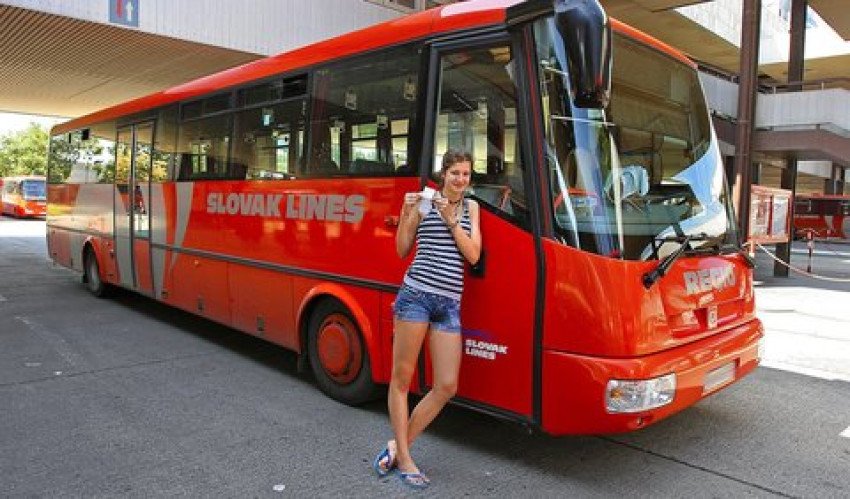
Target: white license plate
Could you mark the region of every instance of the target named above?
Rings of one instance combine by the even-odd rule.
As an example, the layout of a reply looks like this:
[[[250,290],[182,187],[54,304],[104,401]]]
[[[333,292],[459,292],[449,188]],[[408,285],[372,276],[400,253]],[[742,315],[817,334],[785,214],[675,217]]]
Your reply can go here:
[[[703,395],[715,390],[733,381],[735,377],[736,367],[736,362],[733,361],[711,371],[706,374],[704,381]]]

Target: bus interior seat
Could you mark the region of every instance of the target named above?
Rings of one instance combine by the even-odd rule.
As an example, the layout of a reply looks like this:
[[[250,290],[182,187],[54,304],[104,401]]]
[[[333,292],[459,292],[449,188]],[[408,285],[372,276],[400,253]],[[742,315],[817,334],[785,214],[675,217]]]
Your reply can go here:
[[[315,173],[338,174],[340,169],[337,163],[333,160],[329,158],[318,158],[316,162],[308,165],[308,171]]]
[[[393,171],[392,165],[387,163],[357,158],[351,163],[349,171],[354,174],[379,174],[392,173]]]
[[[509,214],[513,214],[513,208],[510,200],[512,191],[509,186],[498,184],[477,184],[472,186],[474,195],[489,205],[497,208],[502,211]]]
[[[247,178],[248,168],[246,165],[238,162],[231,162],[228,169],[228,173],[227,178],[233,180],[243,180]]]

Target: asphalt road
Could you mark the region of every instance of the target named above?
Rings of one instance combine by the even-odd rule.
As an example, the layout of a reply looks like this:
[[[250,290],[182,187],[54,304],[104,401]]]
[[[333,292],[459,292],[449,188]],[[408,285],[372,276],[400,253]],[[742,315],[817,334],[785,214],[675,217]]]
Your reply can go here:
[[[239,497],[406,495],[407,491],[395,478],[377,480],[369,464],[390,432],[383,402],[353,410],[321,395],[308,375],[297,375],[293,353],[126,292],[108,301],[89,296],[74,273],[52,266],[46,258],[42,221],[0,220],[0,495],[16,497],[190,496]],[[762,367],[748,378],[676,416],[636,433],[616,436],[555,438],[525,433],[520,427],[459,408],[449,408],[418,443],[414,454],[434,483],[425,496],[721,497],[850,497],[850,381]]]

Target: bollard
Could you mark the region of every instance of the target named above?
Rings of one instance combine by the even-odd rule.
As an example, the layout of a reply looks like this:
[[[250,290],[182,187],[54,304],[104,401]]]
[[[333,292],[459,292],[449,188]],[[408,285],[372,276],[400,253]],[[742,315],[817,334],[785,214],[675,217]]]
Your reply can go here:
[[[808,257],[807,272],[811,274],[812,268],[812,262],[814,242],[813,231],[812,230],[808,230],[806,235],[808,251]]]

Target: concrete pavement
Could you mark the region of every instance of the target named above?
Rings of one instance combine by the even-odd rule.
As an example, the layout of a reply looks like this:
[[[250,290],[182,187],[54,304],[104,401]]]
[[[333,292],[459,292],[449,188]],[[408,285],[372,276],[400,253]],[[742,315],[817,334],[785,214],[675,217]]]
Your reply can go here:
[[[294,355],[264,342],[129,293],[105,301],[89,296],[73,273],[50,266],[45,255],[42,223],[0,219],[0,439],[0,481],[3,495],[13,497],[311,496],[328,497],[402,496],[408,493],[395,479],[376,480],[369,464],[389,430],[383,401],[351,409],[322,396],[309,377],[296,374]],[[757,306],[767,326],[768,362],[784,363],[783,370],[763,367],[746,379],[675,416],[638,432],[618,436],[557,438],[527,434],[517,426],[451,406],[415,446],[416,457],[434,481],[428,496],[637,497],[850,497],[850,438],[840,436],[850,429],[850,383],[840,378],[844,364],[830,356],[846,343],[845,323],[850,315],[845,288],[813,288],[800,278],[773,280],[759,256]],[[798,355],[810,341],[830,339],[807,356]],[[827,263],[842,272],[844,256],[835,255]],[[800,373],[816,366],[820,376]],[[801,348],[787,348],[784,335]]]
[[[757,267],[755,271],[757,312],[766,327],[767,339],[764,366],[797,372],[827,379],[837,379],[850,382],[850,244],[835,241],[829,242],[815,242],[811,266],[814,277],[792,271],[787,278],[773,276],[773,260],[763,250],[757,250]],[[808,264],[808,251],[805,242],[795,242],[792,247],[791,266],[806,271]]]

